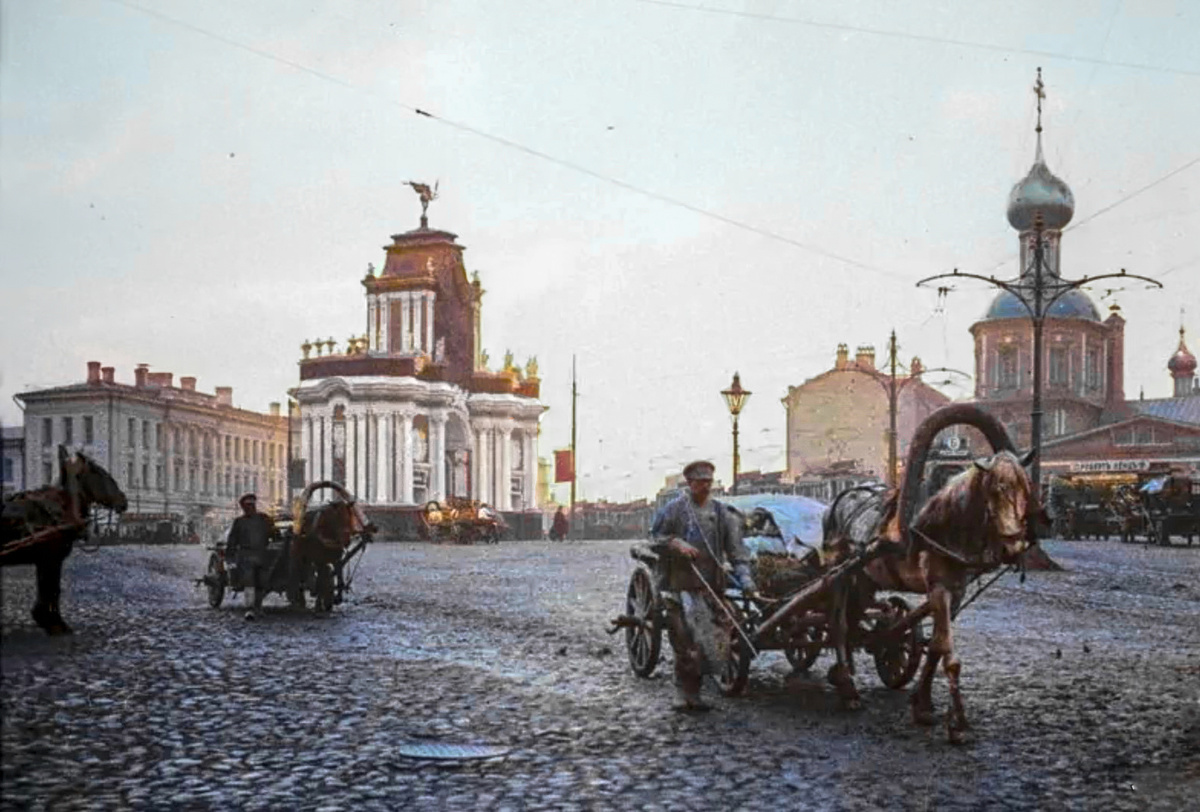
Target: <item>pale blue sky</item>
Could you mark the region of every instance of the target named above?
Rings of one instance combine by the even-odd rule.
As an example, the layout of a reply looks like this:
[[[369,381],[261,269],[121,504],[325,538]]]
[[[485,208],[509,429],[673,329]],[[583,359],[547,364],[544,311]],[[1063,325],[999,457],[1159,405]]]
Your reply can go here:
[[[737,369],[753,394],[742,418],[743,469],[783,467],[784,393],[830,366],[836,343],[883,345],[894,326],[905,358],[972,371],[971,324],[993,295],[979,288],[955,291],[942,314],[916,279],[953,268],[1015,275],[1016,237],[1003,216],[1008,192],[1034,158],[1034,75],[1040,64],[1047,87],[1045,147],[1049,166],[1075,190],[1077,223],[1184,166],[1178,173],[1065,234],[1062,264],[1069,277],[1125,268],[1161,278],[1167,290],[1116,294],[1127,319],[1127,393],[1161,398],[1171,391],[1164,363],[1176,346],[1182,304],[1193,350],[1200,340],[1200,4],[1159,2],[713,2],[613,0],[510,0],[504,3],[191,0],[0,0],[0,257],[4,302],[0,333],[0,420],[19,420],[14,392],[82,380],[87,360],[101,360],[129,383],[135,363],[198,378],[202,391],[231,384],[236,405],[262,410],[295,383],[301,341],[364,331],[363,272],[392,234],[416,226],[420,207],[404,180],[441,180],[429,223],[457,233],[485,285],[484,334],[490,357],[538,355],[547,412],[540,453],[569,443],[571,357],[578,356],[581,495],[619,499],[653,493],[665,475],[694,456],[709,456],[729,478],[729,420],[719,393]],[[772,239],[620,185],[625,184],[786,238]],[[479,134],[486,133],[612,180],[542,158]],[[459,126],[415,115],[425,109]]]

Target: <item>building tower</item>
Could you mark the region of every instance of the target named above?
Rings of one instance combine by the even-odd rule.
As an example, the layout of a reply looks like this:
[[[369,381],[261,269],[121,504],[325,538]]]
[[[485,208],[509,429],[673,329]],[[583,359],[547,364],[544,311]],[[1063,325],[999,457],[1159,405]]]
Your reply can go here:
[[[1167,363],[1167,367],[1174,381],[1173,397],[1184,397],[1193,394],[1193,380],[1197,365],[1196,357],[1187,349],[1185,342],[1185,330],[1182,325],[1179,330],[1180,339],[1178,347]]]

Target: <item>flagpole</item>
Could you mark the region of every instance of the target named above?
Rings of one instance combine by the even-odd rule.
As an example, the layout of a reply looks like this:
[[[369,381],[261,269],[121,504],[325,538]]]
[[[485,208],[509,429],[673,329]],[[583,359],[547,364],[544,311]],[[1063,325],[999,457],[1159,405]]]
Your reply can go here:
[[[575,509],[577,468],[576,457],[576,408],[577,392],[575,355],[572,356],[572,414],[571,437],[571,470],[569,526],[574,530],[574,513]]]

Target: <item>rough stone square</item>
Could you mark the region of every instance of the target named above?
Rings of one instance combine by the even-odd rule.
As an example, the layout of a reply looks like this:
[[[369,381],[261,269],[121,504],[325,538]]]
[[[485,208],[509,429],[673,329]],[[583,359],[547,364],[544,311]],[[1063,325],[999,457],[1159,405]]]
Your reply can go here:
[[[669,646],[651,680],[630,673],[622,636],[605,634],[608,621],[620,612],[632,563],[627,540],[461,546],[378,542],[367,550],[347,602],[325,617],[294,610],[273,594],[258,621],[243,621],[240,598],[213,610],[194,579],[203,573],[207,552],[200,546],[117,546],[67,559],[63,608],[77,633],[49,639],[28,618],[34,587],[31,567],[3,569],[2,684],[2,810],[179,809],[515,809],[1177,810],[1192,804],[1200,785],[1200,564],[1195,550],[1100,542],[1046,542],[1065,572],[1007,576],[963,613],[955,624],[972,735],[964,747],[948,745],[941,729],[911,726],[905,692],[883,689],[867,656],[857,657],[863,710],[842,712],[824,678],[828,652],[808,674],[792,675],[781,652],[766,652],[754,662],[745,697],[716,700],[714,712],[696,715],[673,713]],[[413,746],[485,745],[501,749],[487,759],[422,761],[406,757]],[[946,707],[945,680],[939,675],[934,694],[940,714]]]

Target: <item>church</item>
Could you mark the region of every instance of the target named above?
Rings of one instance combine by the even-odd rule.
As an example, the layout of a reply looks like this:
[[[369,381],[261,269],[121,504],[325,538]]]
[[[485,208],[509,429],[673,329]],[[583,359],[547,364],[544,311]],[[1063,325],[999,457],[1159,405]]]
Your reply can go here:
[[[1045,312],[1042,349],[1043,471],[1062,476],[1090,475],[1113,480],[1154,473],[1187,472],[1200,476],[1200,389],[1195,381],[1196,360],[1186,346],[1184,329],[1181,325],[1179,345],[1164,366],[1173,380],[1173,397],[1153,400],[1127,399],[1124,389],[1125,321],[1115,303],[1104,319],[1086,291],[1075,287],[1062,293]],[[975,401],[1000,419],[1018,447],[1030,447],[1033,382],[1033,325],[1024,303],[1007,289],[996,296],[981,319],[971,326],[975,353]],[[1049,288],[1061,288],[1061,235],[1074,214],[1074,196],[1068,185],[1049,170],[1044,158],[1039,104],[1036,153],[1031,170],[1010,192],[1007,210],[1008,223],[1019,233],[1021,277],[1017,281],[1031,287],[1039,219],[1042,248],[1042,272]]]
[[[409,508],[453,497],[472,498],[509,513],[536,511],[537,441],[540,418],[546,408],[539,399],[540,382],[535,356],[519,367],[508,352],[500,369],[492,370],[481,344],[481,308],[484,291],[477,272],[469,279],[456,234],[428,227],[427,206],[437,195],[423,184],[411,184],[421,196],[422,214],[418,228],[392,236],[379,271],[371,265],[362,281],[366,331],[339,346],[332,340],[304,341],[299,368],[300,383],[291,391],[299,406],[299,451],[306,481],[333,480],[343,484],[367,506]],[[388,510],[371,511],[373,519]]]

